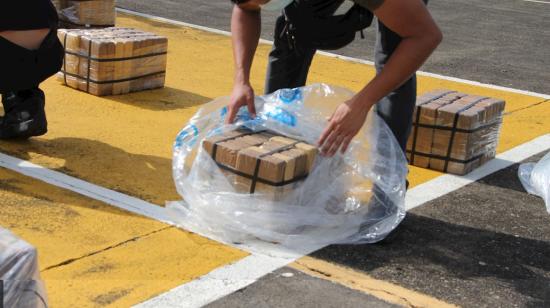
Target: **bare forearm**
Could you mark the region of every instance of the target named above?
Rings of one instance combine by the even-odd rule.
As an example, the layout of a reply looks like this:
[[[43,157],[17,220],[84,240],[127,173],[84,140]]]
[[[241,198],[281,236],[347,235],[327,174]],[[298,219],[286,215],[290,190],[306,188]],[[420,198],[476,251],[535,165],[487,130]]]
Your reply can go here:
[[[415,72],[426,60],[437,46],[442,39],[442,34],[429,13],[424,3],[420,0],[382,0],[378,7],[373,10],[375,14],[382,23],[402,38],[397,48],[392,54],[382,70],[356,97],[363,104],[370,107],[375,103],[409,79]]]
[[[237,6],[234,6],[231,23],[231,27],[235,70],[235,83],[248,84],[254,55],[258,44],[261,30],[261,16],[259,10],[249,10],[243,9]]]
[[[357,98],[369,107],[377,102],[389,93],[400,86],[410,78],[428,58],[441,40],[441,36],[437,33],[433,33],[417,38],[407,38],[403,39],[386,64],[381,72],[358,93]]]

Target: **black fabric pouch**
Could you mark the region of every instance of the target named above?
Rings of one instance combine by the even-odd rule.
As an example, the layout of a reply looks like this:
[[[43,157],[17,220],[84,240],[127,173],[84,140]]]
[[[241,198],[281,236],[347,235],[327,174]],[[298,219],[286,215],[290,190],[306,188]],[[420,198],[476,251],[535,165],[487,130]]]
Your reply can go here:
[[[285,18],[285,25],[282,33],[286,36],[290,47],[297,49],[303,48],[307,49],[334,50],[342,48],[352,42],[355,38],[356,32],[361,32],[372,24],[373,16],[372,12],[355,3],[345,14],[333,14],[342,4],[343,0],[295,0],[282,11]]]

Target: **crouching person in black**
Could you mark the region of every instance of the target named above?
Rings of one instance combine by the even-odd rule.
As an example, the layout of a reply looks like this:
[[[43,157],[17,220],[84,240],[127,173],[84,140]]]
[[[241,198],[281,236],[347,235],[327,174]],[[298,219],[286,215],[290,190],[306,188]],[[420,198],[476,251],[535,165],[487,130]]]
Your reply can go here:
[[[64,53],[56,33],[58,20],[57,13],[50,0],[19,0],[15,1],[1,1],[0,6],[0,90],[4,112],[4,116],[0,118],[0,139],[26,138],[42,135],[47,132],[47,124],[45,112],[45,97],[43,91],[39,89],[40,83],[57,72],[61,67]]]

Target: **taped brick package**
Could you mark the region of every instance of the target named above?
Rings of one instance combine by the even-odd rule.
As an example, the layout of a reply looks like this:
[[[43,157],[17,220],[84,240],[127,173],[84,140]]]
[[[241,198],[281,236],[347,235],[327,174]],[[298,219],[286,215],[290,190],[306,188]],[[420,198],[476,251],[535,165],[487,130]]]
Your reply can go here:
[[[275,200],[281,200],[290,191],[294,188],[297,182],[304,179],[309,173],[318,151],[316,147],[295,139],[283,137],[271,132],[261,132],[257,133],[246,129],[241,129],[205,139],[203,143],[203,147],[213,159],[226,173],[238,192],[262,194],[267,198]]]
[[[2,293],[0,307],[37,308],[48,307],[44,285],[40,279],[39,272],[36,249],[7,230],[0,227],[0,287],[3,288]]]
[[[187,230],[228,243],[240,243],[251,251],[262,252],[253,248],[257,244],[296,249],[336,243],[369,243],[379,241],[398,225],[405,213],[404,204],[405,178],[407,171],[406,161],[398,144],[386,124],[375,113],[371,113],[364,127],[355,138],[347,152],[331,158],[320,156],[315,145],[326,124],[326,119],[338,105],[352,97],[353,93],[347,90],[321,84],[301,88],[281,90],[255,99],[257,117],[252,118],[244,107],[239,110],[236,122],[231,125],[224,125],[229,97],[217,99],[203,106],[178,135],[174,145],[173,174],[177,189],[183,200],[169,203],[167,207],[173,221]]]
[[[446,90],[439,90],[420,96],[417,100],[417,105],[413,117],[413,128],[407,144],[407,157],[410,164],[417,166],[460,175],[469,173],[495,156],[505,103],[503,100],[473,95]]]
[[[62,69],[57,75],[59,81],[73,88],[88,92],[97,96],[122,94],[132,92],[163,87],[165,79],[167,47],[167,38],[151,33],[129,28],[118,28],[114,27],[103,29],[58,29],[58,36],[65,49],[65,57]]]
[[[115,19],[116,15],[115,8],[115,0],[53,0],[52,2],[57,9],[60,20],[60,27],[65,28],[99,28],[111,27],[115,25]]]

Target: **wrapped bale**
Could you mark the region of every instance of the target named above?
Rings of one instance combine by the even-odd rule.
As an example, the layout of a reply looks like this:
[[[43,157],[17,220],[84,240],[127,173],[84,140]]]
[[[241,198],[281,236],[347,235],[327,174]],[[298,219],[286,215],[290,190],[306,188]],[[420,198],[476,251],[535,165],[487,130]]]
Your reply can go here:
[[[495,156],[505,103],[503,100],[445,90],[438,90],[424,95],[418,98],[416,107],[413,117],[413,128],[407,144],[407,157],[410,164],[421,167],[461,175],[467,174]]]
[[[287,257],[289,250],[304,251],[304,247],[318,247],[336,243],[370,243],[378,241],[394,229],[405,215],[404,199],[405,193],[406,160],[391,131],[376,113],[370,113],[365,124],[352,143],[348,151],[330,158],[319,155],[313,145],[326,126],[326,119],[342,101],[350,100],[354,92],[321,84],[295,89],[283,89],[267,95],[255,98],[256,117],[252,117],[244,107],[239,110],[234,125],[224,125],[228,112],[229,97],[220,98],[203,105],[176,137],[174,145],[173,172],[176,187],[185,200],[169,203],[167,207],[170,218],[183,228],[228,243],[233,243],[251,251],[265,252],[265,244],[276,249],[268,249],[270,256],[279,246]],[[229,158],[223,158],[230,166],[220,163],[219,144],[238,138],[242,143],[226,151]],[[251,176],[257,172],[256,186],[251,194]],[[265,182],[282,182],[295,180],[287,185],[275,186]],[[245,126],[249,131],[236,129]]]
[[[75,30],[61,29],[57,33],[65,49],[65,56],[63,68],[58,74],[58,80],[71,87],[99,96],[121,94],[143,90],[163,87],[165,78],[167,47],[167,38],[155,34],[129,28],[115,28]]]
[[[111,27],[115,25],[116,12],[115,11],[115,0],[92,0],[82,1],[60,0],[52,0],[57,9],[60,19],[60,26],[68,28],[84,28]]]
[[[0,289],[0,307],[19,307],[30,308],[47,307],[47,300],[44,287],[42,281],[40,280],[36,249],[29,244],[18,238],[10,232],[0,227]]]
[[[203,148],[225,172],[238,192],[245,192],[269,195],[272,200],[279,200],[292,190],[295,184],[306,177],[310,172],[317,153],[317,148],[301,141],[277,135],[268,131],[257,133],[244,129],[228,132],[208,138],[203,141]]]

